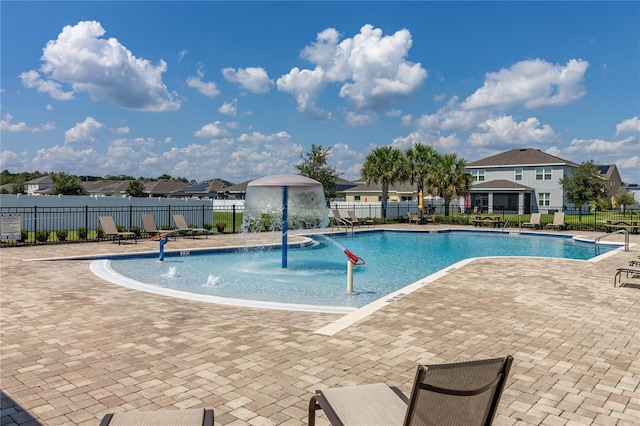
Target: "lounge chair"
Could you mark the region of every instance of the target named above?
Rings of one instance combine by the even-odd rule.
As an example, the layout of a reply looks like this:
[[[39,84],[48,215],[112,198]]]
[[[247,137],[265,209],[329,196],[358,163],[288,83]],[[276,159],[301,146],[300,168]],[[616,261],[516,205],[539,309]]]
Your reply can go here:
[[[521,226],[523,228],[529,228],[536,229],[541,228],[541,213],[532,213],[529,222],[522,223]]]
[[[414,222],[417,224],[421,223],[420,222],[420,217],[418,213],[412,212],[408,212],[408,220],[410,224]]]
[[[347,212],[349,216],[350,220],[354,227],[355,226],[361,226],[361,222],[357,216],[354,210],[348,210]],[[368,226],[374,226],[375,222],[371,219],[366,219],[368,220],[364,220],[364,224]]]
[[[546,225],[546,229],[550,229],[559,230],[564,229],[565,225],[564,218],[564,212],[555,212],[554,214],[554,218],[553,223],[550,223]]]
[[[339,230],[340,226],[343,226],[346,228],[351,227],[353,227],[353,223],[349,220],[346,219],[342,217],[338,209],[332,209],[333,217],[332,223],[332,227],[335,225]]]
[[[185,410],[147,411],[135,411],[111,413],[105,415],[101,421],[100,426],[115,426],[120,425],[143,426],[173,425],[188,426],[214,426],[214,410],[210,409],[187,409]]]
[[[175,231],[187,235],[187,234],[192,236],[192,238],[199,234],[204,234],[206,239],[210,231],[204,228],[195,228],[191,227],[187,224],[186,220],[183,215],[177,214],[172,216],[174,223],[176,227]]]
[[[113,218],[110,216],[100,216],[99,221],[104,235],[108,237],[112,237],[112,241],[118,240],[119,246],[122,239],[129,239],[133,238],[135,243],[137,243],[137,236],[134,232],[124,231],[118,231],[118,230]]]
[[[174,239],[176,238],[174,233],[170,230],[162,230],[157,228],[155,221],[154,215],[149,213],[142,213],[141,216],[144,232],[149,235],[153,237],[157,237],[161,234],[173,234]]]
[[[461,426],[490,425],[493,421],[513,359],[510,355],[503,358],[498,358],[428,366],[418,365],[410,397],[406,397],[400,390],[382,383],[320,390],[310,399],[308,425],[315,426],[315,410],[322,409],[332,425],[414,425]]]

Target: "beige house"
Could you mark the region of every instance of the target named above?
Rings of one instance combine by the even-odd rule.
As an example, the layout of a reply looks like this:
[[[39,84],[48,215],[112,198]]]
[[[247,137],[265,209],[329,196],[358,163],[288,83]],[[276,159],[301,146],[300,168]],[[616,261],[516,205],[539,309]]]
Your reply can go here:
[[[355,186],[344,190],[345,198],[345,202],[380,202],[382,197],[382,184],[374,184],[368,185],[364,183],[359,183]],[[411,201],[417,201],[418,194],[415,185],[412,185],[408,182],[403,182],[390,185],[388,193],[388,202]]]

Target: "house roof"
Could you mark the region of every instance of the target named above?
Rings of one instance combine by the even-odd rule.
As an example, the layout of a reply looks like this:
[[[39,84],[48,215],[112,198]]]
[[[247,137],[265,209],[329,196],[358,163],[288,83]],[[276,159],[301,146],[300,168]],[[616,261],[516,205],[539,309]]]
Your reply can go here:
[[[378,193],[381,192],[382,186],[381,184],[358,184],[358,185],[344,190],[345,193],[354,192],[374,192]],[[389,190],[401,193],[410,193],[412,194],[417,192],[416,187],[410,184],[410,182],[401,182],[389,186]]]
[[[537,149],[530,148],[512,149],[511,150],[492,156],[472,162],[467,164],[467,168],[478,168],[492,166],[522,166],[545,165],[549,165],[553,164],[558,165],[577,166],[577,164],[543,152]]]
[[[611,164],[607,165],[597,165],[599,173],[601,176],[608,180],[612,177],[614,173],[617,169],[617,166],[614,164]]]
[[[185,183],[173,180],[165,179],[160,180],[148,182],[144,183],[145,191],[151,194],[168,194],[181,189],[185,187]]]
[[[474,184],[469,190],[475,192],[477,191],[496,190],[511,190],[530,191],[534,191],[535,189],[531,187],[507,180],[491,180],[493,181],[482,182]]]
[[[32,184],[38,184],[42,183],[49,184],[54,184],[53,179],[51,175],[46,175],[38,178],[33,179],[26,182],[27,185]]]
[[[216,195],[220,192],[226,191],[228,187],[230,187],[234,184],[228,181],[216,178],[211,180],[201,182],[191,185],[185,186],[170,193],[174,197],[185,196],[203,196]]]

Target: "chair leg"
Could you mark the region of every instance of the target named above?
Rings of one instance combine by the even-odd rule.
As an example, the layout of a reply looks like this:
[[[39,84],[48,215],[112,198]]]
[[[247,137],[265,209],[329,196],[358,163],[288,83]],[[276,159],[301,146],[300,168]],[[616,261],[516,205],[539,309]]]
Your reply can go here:
[[[310,400],[308,412],[308,426],[315,426],[315,411],[321,407],[316,403],[316,399],[314,395]]]

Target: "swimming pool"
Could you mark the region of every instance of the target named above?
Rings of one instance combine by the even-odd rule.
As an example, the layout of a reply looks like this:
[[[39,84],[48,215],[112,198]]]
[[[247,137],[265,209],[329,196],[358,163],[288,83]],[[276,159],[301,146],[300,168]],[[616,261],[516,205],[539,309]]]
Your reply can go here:
[[[595,256],[594,244],[575,240],[569,237],[512,234],[493,232],[450,231],[444,232],[410,232],[382,230],[356,233],[352,235],[336,234],[330,236],[312,235],[315,243],[306,247],[290,248],[288,252],[288,269],[281,268],[281,253],[279,249],[267,249],[253,248],[183,256],[166,253],[165,262],[157,262],[156,257],[115,259],[108,261],[106,268],[123,277],[162,289],[171,289],[192,294],[255,301],[303,305],[340,307],[349,310],[361,307],[420,279],[464,259],[491,256],[529,256],[577,259],[587,260]],[[365,260],[366,265],[354,267],[354,295],[346,295],[347,259],[341,245]],[[609,246],[602,248],[601,253],[616,247]]]

